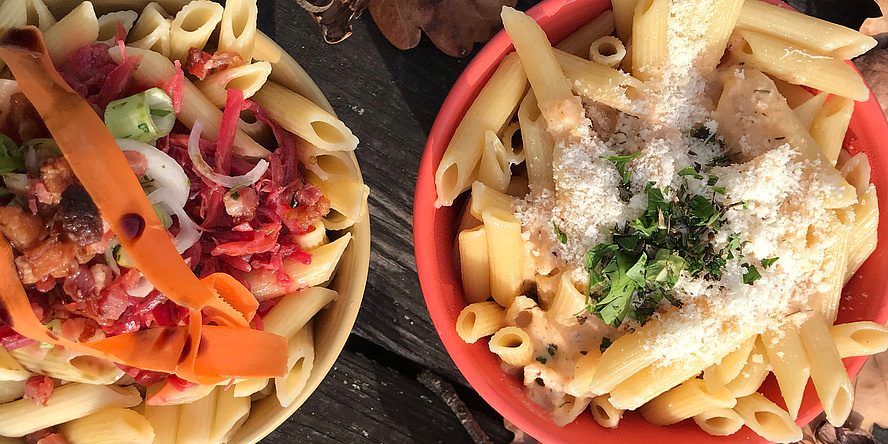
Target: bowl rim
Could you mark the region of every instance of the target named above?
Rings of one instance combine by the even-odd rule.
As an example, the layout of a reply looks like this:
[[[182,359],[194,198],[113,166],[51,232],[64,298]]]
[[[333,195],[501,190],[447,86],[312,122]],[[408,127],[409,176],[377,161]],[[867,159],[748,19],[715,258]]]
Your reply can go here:
[[[370,221],[366,199],[362,210],[363,218],[342,232],[350,232],[353,238],[343,254],[333,279],[329,286],[339,291],[339,297],[313,317],[315,360],[305,388],[290,406],[282,408],[273,393],[261,400],[251,402],[249,418],[228,441],[233,444],[254,444],[268,435],[295,413],[298,409],[314,392],[332,368],[342,351],[356,321],[367,283],[370,259]],[[314,81],[296,61],[281,47],[261,31],[257,30],[256,39],[264,39],[271,43],[276,60],[271,60],[274,80],[291,90],[298,91],[324,109],[336,115],[328,101]],[[149,2],[156,1],[167,11],[177,11],[192,0],[90,0],[98,13],[129,9],[140,13]],[[83,0],[44,0],[53,15],[59,18],[80,4]],[[347,154],[355,166],[358,178],[364,183],[360,166],[353,151]]]
[[[502,30],[486,44],[464,70],[445,99],[431,129],[421,160],[414,197],[414,240],[417,271],[424,298],[439,337],[459,370],[481,397],[506,419],[541,442],[574,442],[565,435],[588,430],[577,425],[578,420],[562,428],[555,425],[542,408],[521,393],[521,402],[514,402],[504,389],[516,382],[517,378],[502,372],[502,377],[492,381],[483,375],[474,361],[478,344],[465,344],[455,332],[455,316],[466,304],[462,297],[462,286],[452,250],[452,242],[455,236],[455,220],[462,201],[457,200],[452,207],[435,208],[435,170],[456,127],[469,106],[505,55],[513,50],[510,39]],[[571,16],[577,28],[611,7],[608,0],[545,0],[526,12],[541,25],[552,41],[559,41],[575,29],[558,29],[557,17]],[[858,134],[850,137],[858,137],[888,156],[888,142],[881,142],[869,133],[878,133],[888,138],[888,122],[872,93],[866,102],[857,102],[849,135],[856,127]],[[745,427],[739,432],[726,438],[695,434],[691,431],[702,432],[691,423],[685,422],[657,430],[664,435],[692,432],[681,441],[690,442],[723,442],[727,439],[761,442],[766,441]],[[862,317],[885,324],[888,319],[888,286],[881,285],[882,303],[875,312],[866,312]],[[615,439],[628,438],[622,432],[628,424],[621,424],[622,428],[612,429],[597,428],[599,438]],[[852,357],[842,360],[852,378],[864,364],[866,357]],[[796,423],[803,426],[815,418],[822,409],[817,403],[816,408],[801,411]],[[880,247],[861,268],[874,269],[883,256]],[[879,226],[879,243],[882,248],[888,233],[888,227]],[[773,381],[764,390],[769,397],[780,396]],[[879,205],[881,214],[888,214],[888,198],[883,198]],[[817,398],[810,381],[805,393],[806,399]],[[880,159],[869,156],[875,172]],[[880,183],[878,190],[885,193],[886,184]],[[450,239],[450,243],[437,241],[436,238]],[[775,0],[765,0],[773,4],[781,3]],[[590,417],[582,421],[595,423]],[[635,439],[651,436],[635,435]]]

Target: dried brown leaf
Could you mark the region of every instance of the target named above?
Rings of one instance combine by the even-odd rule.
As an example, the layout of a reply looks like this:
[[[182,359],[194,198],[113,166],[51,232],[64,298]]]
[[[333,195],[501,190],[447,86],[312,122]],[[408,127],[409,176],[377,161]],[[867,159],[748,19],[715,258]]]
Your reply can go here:
[[[856,377],[855,382],[855,398],[853,410],[861,415],[862,419],[859,428],[868,432],[872,432],[873,424],[878,424],[883,427],[888,427],[888,352],[883,352],[870,357]]]
[[[422,29],[439,49],[450,56],[463,57],[469,54],[476,42],[487,42],[501,27],[500,12],[503,5],[514,6],[517,0],[372,0],[368,8],[378,27],[389,41],[400,49],[411,49],[419,43]]]
[[[882,17],[872,17],[865,19],[860,29],[860,32],[868,35],[873,36],[883,33],[888,32],[888,19],[886,19],[888,8],[888,0],[875,0],[882,12]]]

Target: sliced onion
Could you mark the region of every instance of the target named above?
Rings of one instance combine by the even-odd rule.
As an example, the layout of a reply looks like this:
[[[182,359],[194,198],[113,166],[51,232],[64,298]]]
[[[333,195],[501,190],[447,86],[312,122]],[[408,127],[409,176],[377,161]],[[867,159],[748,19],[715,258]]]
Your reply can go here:
[[[170,156],[158,149],[148,144],[130,139],[115,139],[122,151],[136,151],[146,156],[147,163],[146,176],[153,180],[158,191],[165,190],[165,201],[173,207],[184,208],[189,195],[189,180],[182,166]]]
[[[198,226],[187,214],[182,207],[177,206],[172,203],[170,195],[174,194],[172,189],[167,188],[163,188],[150,193],[148,196],[149,201],[155,204],[159,204],[163,206],[165,210],[177,216],[179,223],[180,230],[176,238],[177,242],[176,249],[181,254],[197,242],[200,238],[202,233],[198,230]]]
[[[107,265],[109,265],[113,272],[115,276],[119,276],[121,272],[113,253],[113,249],[111,244],[109,242],[109,245],[104,252],[104,256],[106,260]]]
[[[152,292],[151,291],[155,289],[154,285],[146,278],[143,275],[136,287],[127,291],[127,294],[134,297],[143,298]]]
[[[200,135],[204,125],[202,121],[198,119],[194,123],[188,142],[188,152],[189,156],[196,168],[197,172],[209,180],[223,187],[228,188],[251,185],[261,178],[270,164],[263,159],[258,162],[255,167],[245,174],[240,176],[228,176],[217,173],[206,162],[201,155],[199,147]]]

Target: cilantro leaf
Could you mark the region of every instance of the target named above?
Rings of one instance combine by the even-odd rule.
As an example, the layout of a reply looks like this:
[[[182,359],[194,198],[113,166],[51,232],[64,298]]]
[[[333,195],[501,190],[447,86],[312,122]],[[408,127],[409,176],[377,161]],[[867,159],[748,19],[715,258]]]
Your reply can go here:
[[[761,261],[763,268],[766,269],[768,268],[775,262],[780,258],[778,257],[772,257],[774,258],[770,258],[762,259]]]

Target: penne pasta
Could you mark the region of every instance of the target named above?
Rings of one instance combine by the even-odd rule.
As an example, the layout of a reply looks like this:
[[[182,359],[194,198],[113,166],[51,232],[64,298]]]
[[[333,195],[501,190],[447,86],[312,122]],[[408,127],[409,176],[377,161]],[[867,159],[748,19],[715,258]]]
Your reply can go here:
[[[838,427],[844,423],[851,411],[853,404],[853,387],[836,348],[823,317],[815,311],[799,328],[800,334],[811,370],[811,377],[826,414],[828,422]]]
[[[486,301],[490,296],[490,268],[486,230],[484,226],[478,226],[474,228],[462,230],[458,236],[458,246],[460,254],[460,263],[461,277],[466,301],[471,304]]]
[[[479,339],[492,335],[502,328],[506,326],[505,314],[505,310],[495,302],[477,302],[469,305],[462,310],[457,320],[457,334],[467,343],[474,343]]]
[[[275,378],[275,393],[282,407],[286,407],[292,404],[303,391],[306,385],[314,363],[314,350],[312,328],[313,324],[309,323],[294,336],[289,339],[289,371],[285,376]]]
[[[137,12],[130,10],[112,12],[101,16],[97,19],[99,30],[96,40],[100,43],[104,43],[113,47],[116,43],[116,38],[118,30],[118,25],[120,25],[124,31],[124,36],[128,35],[138,17]]]
[[[790,417],[797,418],[805,388],[808,382],[810,374],[810,367],[800,335],[797,327],[788,322],[776,330],[769,330],[762,334],[762,341],[767,351],[772,370],[777,380]]]
[[[219,50],[237,52],[247,63],[251,61],[257,30],[256,26],[258,11],[256,0],[226,0],[220,24],[219,37]]]
[[[746,425],[755,432],[771,442],[786,443],[802,440],[802,430],[796,425],[785,411],[759,393],[754,393],[748,396],[738,398],[736,405],[733,409],[743,420]]]
[[[215,407],[214,416],[209,436],[209,442],[214,443],[225,443],[229,442],[231,437],[235,434],[248,418],[250,410],[250,399],[245,397],[236,397],[233,390],[225,390],[221,388],[217,388],[216,409]]]
[[[737,24],[737,29],[753,31],[786,41],[800,47],[844,60],[850,59],[867,51],[876,45],[875,39],[848,28],[758,0],[750,0],[743,4]]]
[[[512,326],[508,326],[497,331],[490,340],[489,345],[490,350],[501,358],[505,363],[515,366],[524,366],[532,362],[534,350],[529,337],[525,331],[517,327]]]
[[[621,418],[624,411],[613,406],[609,401],[609,395],[605,394],[592,398],[589,407],[593,417],[600,426],[608,428],[616,428]]]
[[[618,2],[614,2],[614,10],[604,12],[584,25],[557,44],[556,48],[563,51],[580,57],[584,57],[590,55],[590,48],[594,42],[606,36],[610,36],[615,31],[615,13]]]
[[[133,47],[150,50],[159,53],[168,58],[170,51],[170,29],[171,19],[161,5],[155,2],[150,2],[142,11],[132,30],[127,37],[128,45]]]
[[[69,443],[74,444],[118,444],[122,443],[145,444],[151,444],[155,438],[155,433],[149,421],[143,416],[133,410],[122,408],[109,408],[63,424],[59,428]]]
[[[736,400],[727,390],[716,393],[709,392],[705,382],[700,379],[692,378],[658,396],[640,407],[639,411],[646,420],[654,425],[663,426],[673,424],[688,418],[696,416],[711,410],[731,408],[736,404]]]
[[[78,49],[87,44],[93,43],[98,36],[99,32],[98,18],[91,2],[85,1],[75,8],[44,33],[44,42],[53,61],[57,65],[62,65]]]
[[[517,56],[508,56],[503,61],[466,113],[453,135],[435,174],[437,195],[436,206],[450,205],[458,194],[468,189],[474,181],[474,172],[481,157],[485,134],[488,129],[497,132],[506,124],[516,108],[526,88],[526,77]]]
[[[888,349],[888,327],[871,321],[860,321],[848,323],[838,324],[829,327],[829,333],[835,344],[839,354],[840,358],[856,356],[866,356],[882,352]]]
[[[253,96],[265,83],[272,68],[268,62],[262,61],[227,69],[208,75],[205,79],[196,81],[195,86],[215,105],[220,108],[224,108],[227,95],[226,91],[231,88],[242,90],[245,99]]]
[[[711,435],[720,436],[725,436],[733,434],[740,430],[744,424],[743,420],[733,409],[725,408],[719,408],[706,411],[693,417],[696,424],[703,430]]]
[[[207,0],[194,0],[185,5],[176,15],[170,25],[170,59],[177,60],[184,63],[188,57],[189,49],[203,50],[207,42],[221,20],[223,13],[223,6]]]
[[[667,55],[667,18],[669,11],[669,0],[639,0],[634,11],[632,26],[633,43],[631,47],[632,75],[643,81],[649,80],[654,74],[654,70],[662,64]]]
[[[509,307],[518,295],[523,283],[522,271],[524,258],[524,248],[520,233],[520,226],[514,216],[509,212],[493,206],[484,210],[482,214],[482,219],[487,236],[487,244],[490,275],[490,285],[492,297],[503,307]]]
[[[351,233],[347,233],[341,237],[329,243],[310,251],[312,258],[311,264],[305,264],[297,260],[291,259],[284,260],[284,270],[291,278],[294,283],[291,287],[283,287],[277,284],[276,273],[270,273],[263,270],[255,270],[245,275],[245,280],[250,284],[252,293],[260,300],[264,300],[281,296],[297,289],[321,285],[329,281],[333,275],[337,265],[352,237]]]
[[[22,399],[0,405],[0,436],[18,437],[59,424],[89,415],[106,408],[115,407],[134,407],[142,402],[141,396],[134,386],[120,387],[112,385],[100,385],[72,383],[54,389],[47,399],[45,405],[35,405],[30,399]]]

